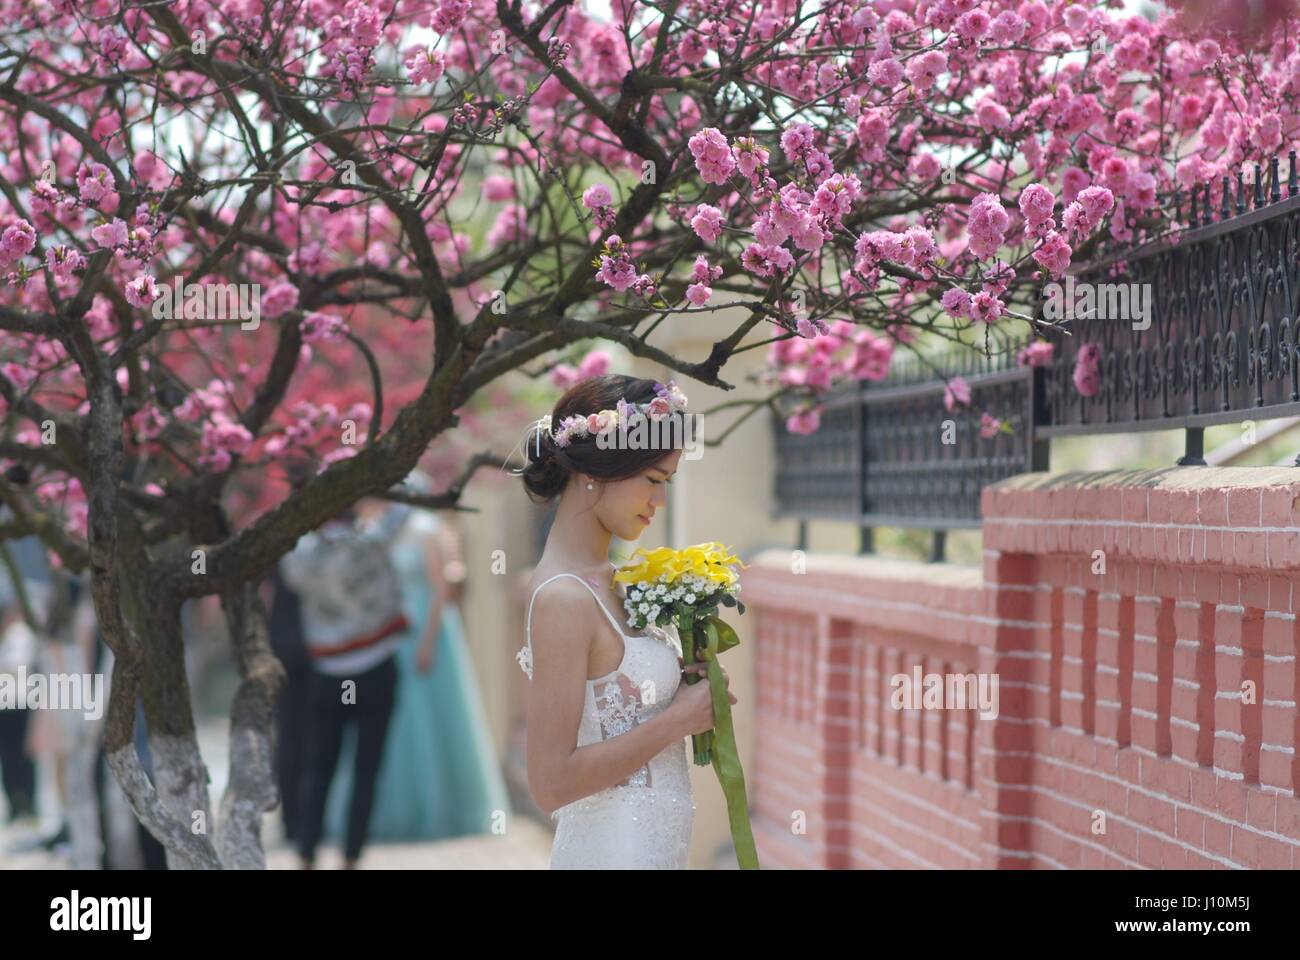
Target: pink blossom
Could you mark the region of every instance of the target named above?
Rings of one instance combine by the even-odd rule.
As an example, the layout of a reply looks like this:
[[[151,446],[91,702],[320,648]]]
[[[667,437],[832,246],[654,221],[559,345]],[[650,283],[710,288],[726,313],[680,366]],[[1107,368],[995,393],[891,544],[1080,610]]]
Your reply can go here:
[[[752,179],[759,168],[767,163],[770,154],[768,150],[758,144],[753,136],[739,137],[733,143],[733,154],[736,160],[738,168],[743,176]]]
[[[120,62],[126,51],[127,45],[127,38],[125,34],[114,26],[99,33],[99,51],[106,61],[112,64],[116,64]]]
[[[1121,194],[1126,193],[1129,175],[1129,167],[1125,159],[1113,155],[1103,163],[1099,178],[1102,184],[1113,192]]]
[[[155,278],[149,275],[142,275],[126,284],[124,291],[124,295],[129,304],[135,307],[147,307],[156,299],[159,294]]]
[[[871,83],[886,88],[891,88],[898,84],[904,75],[904,69],[901,63],[893,58],[888,58],[876,61],[869,66],[867,76]]]
[[[724,184],[736,167],[736,161],[723,134],[715,128],[710,127],[695,134],[689,139],[688,144],[695,161],[696,168],[705,183],[716,184]]]
[[[817,432],[820,426],[820,414],[824,407],[820,406],[793,414],[788,418],[785,425],[788,432],[807,435]]]
[[[710,265],[706,255],[700,254],[695,257],[692,267],[692,280],[699,283],[708,283],[721,277],[724,268]]]
[[[1034,367],[1041,366],[1047,366],[1051,362],[1054,346],[1051,342],[1043,340],[1037,340],[1022,348],[1017,355],[1017,365]]]
[[[970,293],[960,288],[954,287],[945,291],[941,298],[941,303],[945,311],[954,318],[968,317],[971,301]]]
[[[1078,392],[1084,396],[1094,396],[1100,391],[1100,347],[1095,344],[1088,343],[1081,346],[1078,352],[1072,378]]]
[[[125,245],[128,240],[128,232],[126,223],[119,218],[114,217],[111,222],[92,229],[91,236],[100,247],[107,248],[112,248]]]
[[[1045,237],[1041,245],[1033,254],[1033,259],[1046,269],[1053,278],[1061,277],[1069,266],[1072,253],[1072,249],[1061,234],[1055,231],[1050,231]]]
[[[439,0],[439,5],[431,19],[430,26],[437,32],[443,34],[450,34],[460,26],[473,6],[468,0]]]
[[[595,349],[589,352],[580,363],[577,373],[578,382],[591,378],[605,375],[608,371],[611,360],[609,353],[605,350]]]
[[[1071,4],[1062,11],[1062,17],[1068,30],[1077,35],[1086,29],[1090,21],[1089,12],[1086,8],[1077,4]]]
[[[1098,186],[1092,186],[1081,191],[1076,199],[1082,206],[1089,221],[1094,225],[1113,209],[1115,201],[1112,191],[1104,187]]]
[[[527,210],[522,204],[512,203],[502,209],[495,220],[486,238],[487,246],[492,247],[504,246],[513,243],[521,243],[526,241],[530,234],[527,224]]]
[[[24,256],[34,248],[37,237],[35,230],[29,222],[20,218],[17,222],[6,228],[0,236],[0,263],[7,263],[18,259]]]
[[[780,145],[787,158],[793,163],[813,150],[815,145],[813,129],[809,124],[800,122],[791,125],[782,135],[780,139]]]
[[[954,26],[954,32],[967,41],[976,41],[983,37],[988,30],[991,22],[988,14],[983,10],[976,8],[961,15],[957,20]]]
[[[707,285],[700,283],[693,283],[686,288],[685,295],[687,300],[695,306],[702,306],[710,299],[713,290]]]
[[[921,180],[931,180],[939,175],[941,171],[941,163],[933,154],[922,152],[914,155],[910,163],[910,171],[917,178]]]
[[[571,364],[558,363],[550,371],[549,378],[552,385],[562,390],[567,390],[580,380],[577,371]]]
[[[1062,200],[1067,204],[1075,200],[1079,192],[1086,188],[1091,183],[1091,177],[1083,170],[1076,166],[1068,166],[1062,173]]]
[[[860,194],[860,183],[857,177],[852,174],[845,175],[837,173],[823,181],[815,193],[811,208],[815,212],[829,218],[831,222],[838,225],[844,216],[850,212],[853,203]]]
[[[297,305],[299,298],[299,290],[295,285],[287,281],[277,281],[265,292],[261,296],[261,317],[273,319],[283,314]]]
[[[232,464],[232,455],[240,455],[246,452],[252,444],[254,437],[242,424],[231,421],[221,415],[203,425],[202,445],[203,451],[198,459],[201,464],[212,466],[217,470],[225,470]]]
[[[1002,205],[999,197],[992,193],[980,193],[973,199],[968,215],[967,228],[970,238],[970,249],[980,258],[993,257],[1004,240],[1004,235],[1009,223],[1009,217]]]
[[[856,339],[853,355],[851,359],[851,374],[855,379],[877,381],[884,379],[888,372],[892,361],[893,341],[888,338],[874,335],[869,331],[862,331]]]
[[[705,204],[701,204],[696,207],[695,213],[690,222],[691,229],[706,243],[713,243],[721,233],[721,211],[716,207]]]
[[[300,323],[303,342],[312,343],[323,341],[332,341],[342,339],[349,330],[348,324],[341,318],[324,312],[315,311],[306,315]]]
[[[617,261],[605,255],[601,260],[601,265],[595,277],[620,292],[626,290],[634,281],[637,275],[634,265],[626,260]]]
[[[582,201],[585,207],[593,209],[612,205],[612,196],[608,186],[602,183],[597,183],[588,187],[582,194]]]
[[[515,196],[515,186],[511,178],[499,175],[491,175],[484,178],[482,188],[483,197],[490,202],[498,202],[512,200]]]
[[[987,412],[983,412],[981,416],[980,436],[985,439],[990,439],[995,436],[1001,431],[1002,425],[1002,421],[993,417]]]
[[[970,299],[969,315],[973,322],[992,323],[1002,316],[1005,307],[998,298],[987,292],[982,291]]]
[[[1053,194],[1048,188],[1039,183],[1034,183],[1026,187],[1022,192],[1019,199],[1019,208],[1022,214],[1030,225],[1035,225],[1051,219],[1055,202]]]
[[[1006,129],[1011,126],[1011,117],[1007,110],[992,97],[985,96],[977,103],[975,111],[977,121],[986,133],[991,133],[997,130]]]
[[[101,163],[93,163],[89,167],[83,162],[78,169],[76,175],[80,198],[87,203],[94,204],[103,199],[114,192],[111,184],[111,175],[109,169]]]
[[[31,209],[34,213],[48,213],[53,210],[60,200],[60,192],[54,185],[43,180],[37,180],[32,187],[29,204]]]
[[[57,278],[66,280],[75,272],[85,268],[86,260],[76,249],[62,244],[47,249],[46,258],[47,267]]]
[[[970,386],[963,377],[957,376],[951,379],[945,387],[943,398],[945,409],[952,412],[957,405],[968,405],[971,398]]]
[[[927,90],[934,86],[939,75],[943,73],[948,67],[948,59],[946,55],[938,51],[929,51],[912,58],[906,65],[905,72],[910,82],[919,90]]]
[[[1025,34],[1028,24],[1020,15],[1011,10],[1005,10],[993,19],[990,29],[991,37],[997,44],[1010,44],[1018,42]]]
[[[439,77],[445,72],[446,58],[445,53],[421,46],[414,49],[404,62],[410,81],[415,84],[420,84],[436,82]]]

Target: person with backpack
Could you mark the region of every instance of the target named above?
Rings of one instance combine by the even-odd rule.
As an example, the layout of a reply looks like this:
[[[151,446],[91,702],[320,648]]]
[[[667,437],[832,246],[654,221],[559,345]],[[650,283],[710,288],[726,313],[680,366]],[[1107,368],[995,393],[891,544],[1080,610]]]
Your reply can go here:
[[[411,513],[411,508],[398,503],[373,524],[360,522],[351,508],[304,538],[279,563],[284,580],[300,597],[303,634],[313,669],[309,701],[304,764],[296,842],[303,869],[312,869],[321,836],[329,786],[337,766],[344,729],[355,725],[357,746],[344,852],[344,868],[355,869],[366,841],[376,782],[395,699],[397,673],[395,657],[408,623],[403,613],[399,581],[387,549]]]

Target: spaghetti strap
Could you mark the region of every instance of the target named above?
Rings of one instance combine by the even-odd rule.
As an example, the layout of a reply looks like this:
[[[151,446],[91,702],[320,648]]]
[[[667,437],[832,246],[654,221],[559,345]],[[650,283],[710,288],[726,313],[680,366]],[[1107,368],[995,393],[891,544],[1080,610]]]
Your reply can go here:
[[[590,592],[616,632],[626,640],[630,636],[625,633],[620,625],[589,583],[583,578],[576,574],[570,573],[558,573],[537,586],[533,593],[529,604],[526,621],[526,644],[516,653],[516,658],[530,680],[532,675],[531,626],[531,615],[534,601],[538,593],[547,584],[561,577],[572,577],[582,583]]]

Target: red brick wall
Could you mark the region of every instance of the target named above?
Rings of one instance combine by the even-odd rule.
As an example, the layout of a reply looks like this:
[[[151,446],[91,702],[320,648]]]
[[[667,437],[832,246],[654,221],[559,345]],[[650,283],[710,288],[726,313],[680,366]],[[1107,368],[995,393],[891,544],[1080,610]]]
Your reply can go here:
[[[1300,475],[1291,470],[1184,468],[1108,475],[1028,474],[985,491],[984,570],[810,554],[803,569],[789,551],[766,551],[744,574],[744,596],[757,615],[757,744],[751,793],[755,831],[765,867],[1300,868],[1300,783],[1296,588],[1300,565]],[[887,678],[920,664],[924,673],[981,672],[998,677],[999,714],[990,720],[971,710],[895,710]],[[1243,680],[1254,685],[1255,703],[1242,702]]]

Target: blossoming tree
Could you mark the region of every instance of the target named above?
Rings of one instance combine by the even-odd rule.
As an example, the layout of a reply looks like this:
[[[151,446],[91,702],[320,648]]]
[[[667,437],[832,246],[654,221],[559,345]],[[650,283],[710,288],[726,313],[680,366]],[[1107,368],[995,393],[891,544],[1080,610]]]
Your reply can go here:
[[[882,379],[898,349],[1032,318],[1039,288],[1108,237],[1123,243],[1164,223],[1157,197],[1293,142],[1300,56],[1286,18],[1213,35],[1226,21],[1058,2],[621,0],[606,14],[567,0],[218,0],[140,4],[118,0],[0,1],[0,265],[7,273],[0,313],[4,536],[38,535],[62,567],[88,571],[98,623],[116,656],[105,746],[138,817],[182,865],[261,866],[260,816],[275,803],[269,764],[270,709],[283,672],[270,653],[256,584],[297,539],[361,497],[387,491],[512,370],[551,375],[558,385],[602,368],[597,354],[575,367],[557,354],[591,338],[607,340],[693,381],[729,389],[723,368],[738,351],[767,346],[770,372],[745,417],[787,392],[808,399],[791,428],[817,429],[816,397],[841,379]],[[232,708],[231,781],[211,832],[206,788],[181,657],[179,610],[186,599],[216,595],[226,612],[243,681]],[[684,313],[716,333],[707,356],[676,357],[655,344],[654,331],[668,313]],[[132,744],[134,703],[142,694],[154,749],[155,783],[145,778]],[[467,457],[423,504],[453,507],[482,457]],[[279,481],[295,457],[320,467],[293,493]],[[970,402],[965,384],[951,384],[950,404]]]

